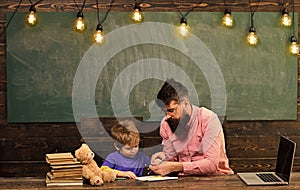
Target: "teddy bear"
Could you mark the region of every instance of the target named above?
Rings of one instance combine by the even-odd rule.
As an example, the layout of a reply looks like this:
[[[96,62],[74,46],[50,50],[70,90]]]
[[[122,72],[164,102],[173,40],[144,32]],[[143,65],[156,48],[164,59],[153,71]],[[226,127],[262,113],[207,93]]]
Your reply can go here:
[[[101,185],[106,182],[111,182],[115,181],[116,175],[116,173],[111,169],[107,169],[107,168],[103,170],[99,168],[95,160],[94,159],[94,153],[89,147],[87,144],[83,143],[80,148],[75,151],[75,156],[78,161],[82,164],[82,174],[85,179],[89,180],[91,185]]]

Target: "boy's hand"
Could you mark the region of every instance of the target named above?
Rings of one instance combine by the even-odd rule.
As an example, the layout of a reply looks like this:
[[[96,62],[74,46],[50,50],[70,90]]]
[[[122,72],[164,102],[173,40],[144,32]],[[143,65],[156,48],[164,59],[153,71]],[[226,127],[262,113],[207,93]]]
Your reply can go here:
[[[131,179],[135,179],[136,177],[136,176],[133,172],[129,171],[119,171],[117,175],[117,177],[125,177]]]

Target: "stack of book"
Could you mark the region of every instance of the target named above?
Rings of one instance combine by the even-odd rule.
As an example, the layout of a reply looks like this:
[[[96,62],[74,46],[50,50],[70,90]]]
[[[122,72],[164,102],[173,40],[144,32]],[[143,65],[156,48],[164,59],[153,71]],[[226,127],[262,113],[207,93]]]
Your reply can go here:
[[[74,157],[71,153],[54,153],[52,154],[46,154],[46,161],[50,166],[50,170],[46,175],[46,185],[49,186],[82,186],[83,184],[82,169],[82,164],[78,161]]]

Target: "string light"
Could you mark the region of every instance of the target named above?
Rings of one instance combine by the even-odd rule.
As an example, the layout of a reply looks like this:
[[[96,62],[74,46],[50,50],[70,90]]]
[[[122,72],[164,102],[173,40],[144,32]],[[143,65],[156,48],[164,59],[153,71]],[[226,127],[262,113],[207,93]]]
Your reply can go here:
[[[255,32],[255,29],[253,25],[251,27],[250,25],[249,33],[247,37],[247,43],[252,46],[253,46],[257,45],[258,41],[258,38]]]
[[[96,28],[96,32],[94,33],[93,38],[94,42],[98,43],[99,44],[103,43],[105,38],[104,34],[103,29],[102,23],[106,20],[107,17],[109,12],[111,11],[112,5],[115,0],[111,0],[109,9],[106,12],[104,17],[102,21],[100,21],[99,4],[98,0],[96,0],[97,10],[97,17],[98,23]]]
[[[232,18],[230,9],[226,8],[224,12],[224,17],[222,19],[222,24],[227,27],[232,27],[233,25],[233,16]]]
[[[224,13],[224,15],[222,19],[222,24],[227,27],[229,27],[229,28],[233,26],[233,17],[232,17],[230,8],[226,8],[225,8]],[[227,7],[225,0],[224,1],[224,3],[225,7]]]
[[[97,43],[103,43],[104,39],[104,37],[103,28],[101,24],[98,24],[96,28],[96,31],[93,36],[94,37],[94,41]]]
[[[99,9],[98,0],[96,0],[97,10],[97,17],[98,23],[96,29],[96,31],[93,36],[94,42],[98,43],[99,44],[103,43],[104,39],[103,27],[100,21]]]
[[[98,0],[96,0],[97,4],[98,24],[97,23],[96,31],[93,36],[96,43],[103,43],[104,39],[104,35],[102,23],[106,18],[108,13],[111,9],[114,0],[111,1],[109,10],[106,13],[105,17],[102,22],[100,22],[99,13]],[[187,22],[186,16],[198,5],[193,6],[187,13],[183,15],[176,5],[173,3],[181,15],[180,26],[178,27],[180,35],[184,37],[188,36],[190,28]],[[84,19],[83,12],[84,5],[86,0],[84,0],[82,7],[77,14],[77,18],[74,24],[74,29],[79,32],[82,32],[86,30],[86,23]],[[251,11],[251,22],[249,30],[249,34],[247,36],[247,43],[252,46],[256,46],[259,40],[256,34],[256,30],[253,23],[253,17],[255,12]],[[39,0],[36,4],[32,4],[31,0],[29,0],[31,4],[29,11],[29,13],[26,17],[26,23],[30,26],[34,26],[37,24],[38,20],[36,13],[35,5],[43,0]],[[288,10],[283,6],[282,11],[281,24],[284,26],[289,26],[293,25],[294,30],[294,0],[292,0],[293,4],[293,18],[290,17]],[[135,0],[134,10],[131,14],[131,19],[135,22],[143,22],[143,15],[141,11],[141,8]],[[300,48],[298,42],[297,44],[297,39],[294,32],[290,38],[289,52],[298,56]],[[227,27],[232,27],[234,23],[233,17],[231,16],[231,12],[230,8],[225,8],[224,12],[224,16],[222,19],[222,24]],[[251,9],[251,4],[249,0],[250,8]]]
[[[97,10],[97,15],[98,25],[97,23],[96,31],[93,36],[94,42],[95,42],[99,44],[103,43],[105,38],[103,30],[103,26],[102,25],[104,21],[105,21],[107,17],[109,12],[111,11],[112,5],[113,4],[115,0],[111,0],[109,9],[106,12],[102,21],[100,21],[100,19],[99,4],[98,0],[96,0]]]
[[[73,27],[76,32],[82,32],[86,31],[86,29],[87,25],[85,20],[84,19],[83,11],[85,4],[86,0],[84,0],[82,6],[81,5],[81,9],[78,5],[75,0],[74,1],[74,2],[78,8],[79,10],[77,14],[77,18],[74,22],[74,23]]]
[[[184,37],[186,37],[189,33],[189,25],[188,27],[186,18],[182,17],[180,21],[180,25],[178,29],[179,29],[179,34]]]
[[[201,1],[195,5],[188,11],[183,15],[182,13],[176,5],[174,1],[173,0],[173,4],[181,16],[180,24],[178,28],[178,31],[180,35],[184,37],[188,36],[190,28],[187,24],[187,22],[186,18],[189,13],[199,4],[202,2],[203,1]]]
[[[247,36],[246,40],[248,45],[252,46],[256,46],[258,42],[258,36],[256,35],[256,31],[254,25],[254,21],[253,17],[254,17],[255,10],[251,10],[250,17],[250,23],[249,34]],[[250,10],[251,8],[251,4],[250,0],[249,0]]]
[[[84,19],[83,18],[83,12],[81,11],[79,11],[77,15],[77,18],[74,23],[74,27],[75,31],[80,32],[84,32],[86,29],[86,23]]]
[[[230,8],[228,8],[225,0],[224,1],[224,6],[226,7],[224,11],[224,15],[222,19],[222,22],[223,26],[230,28],[233,26],[234,22],[233,17],[232,17]]]
[[[35,5],[32,4],[30,7],[29,12],[29,14],[27,14],[26,19],[26,24],[30,26],[34,26],[36,25],[38,21],[38,16],[37,18],[36,12]]]
[[[295,35],[296,32],[294,31],[295,29],[294,22],[295,24],[294,8],[294,0],[292,1],[293,5],[292,20],[292,29],[293,33],[290,39],[291,44],[289,46],[289,53],[293,55],[298,55],[299,53],[299,44],[297,44],[297,39]]]
[[[130,15],[131,20],[134,22],[139,23],[143,21],[143,13],[141,12],[141,8],[137,3],[137,1],[134,6],[133,11]]]
[[[287,27],[291,26],[292,22],[292,21],[291,17],[290,17],[287,9],[285,8],[283,8],[282,12],[282,16],[280,20],[281,24],[282,25]]]
[[[297,44],[297,39],[294,35],[292,36],[291,37],[291,43],[289,47],[289,52],[293,55],[298,55],[299,53],[299,44]]]

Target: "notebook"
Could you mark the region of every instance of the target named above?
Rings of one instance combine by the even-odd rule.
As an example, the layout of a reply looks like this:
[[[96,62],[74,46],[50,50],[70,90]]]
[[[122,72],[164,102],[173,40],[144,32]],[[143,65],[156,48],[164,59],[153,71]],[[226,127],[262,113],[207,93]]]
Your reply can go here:
[[[156,181],[169,180],[178,179],[178,177],[170,176],[166,176],[154,175],[152,176],[147,176],[137,177],[136,180],[143,181]]]
[[[281,136],[277,155],[276,168],[275,172],[257,172],[237,173],[237,174],[241,179],[242,181],[248,185],[287,185],[289,184],[290,176],[292,169],[294,158],[295,151],[296,147],[296,143],[283,136]]]

